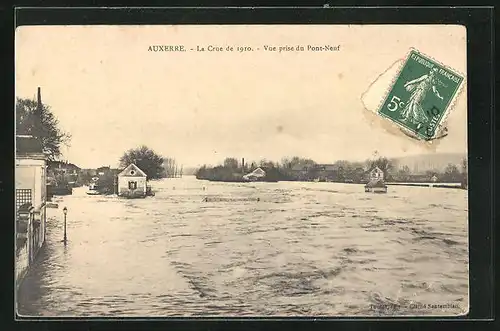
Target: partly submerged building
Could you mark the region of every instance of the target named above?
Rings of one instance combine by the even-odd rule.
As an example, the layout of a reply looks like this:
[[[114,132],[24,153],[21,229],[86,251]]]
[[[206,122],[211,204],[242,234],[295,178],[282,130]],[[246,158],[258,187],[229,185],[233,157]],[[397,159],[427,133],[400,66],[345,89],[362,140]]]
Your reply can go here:
[[[250,173],[243,176],[244,181],[245,180],[252,181],[256,181],[264,179],[266,177],[266,173],[263,169],[259,167]]]
[[[147,175],[138,167],[135,164],[131,164],[118,174],[118,195],[121,196],[131,198],[136,198],[145,197],[147,194]]]
[[[34,118],[31,129],[25,131],[19,129],[16,135],[15,146],[16,151],[15,160],[15,176],[16,242],[16,286],[19,286],[21,280],[31,264],[34,260],[45,241],[47,188],[46,190],[46,163],[47,158],[43,151],[43,146],[39,138],[33,135],[31,130],[36,129],[35,126],[41,125],[40,116],[41,106],[40,87],[38,90],[38,106]]]
[[[23,277],[29,266],[33,261],[45,241],[46,207],[47,196],[46,183],[46,158],[42,151],[41,145],[35,137],[17,136],[16,141],[15,195],[16,203],[16,280],[20,280]]]
[[[388,192],[387,191],[387,185],[385,185],[384,178],[384,173],[380,168],[376,167],[370,171],[369,176],[369,181],[365,186],[365,192],[384,193]]]
[[[81,170],[79,167],[72,163],[70,163],[66,161],[49,161],[47,165],[48,165],[48,170],[53,172],[55,174],[73,175],[76,176]]]
[[[384,180],[384,172],[378,167],[374,167],[369,173],[369,179],[370,181],[375,180]]]

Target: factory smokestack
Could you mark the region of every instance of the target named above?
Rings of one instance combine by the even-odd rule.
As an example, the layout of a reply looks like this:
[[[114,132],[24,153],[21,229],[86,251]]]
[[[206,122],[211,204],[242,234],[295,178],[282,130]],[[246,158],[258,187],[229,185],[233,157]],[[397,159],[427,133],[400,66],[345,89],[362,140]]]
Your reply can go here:
[[[41,95],[41,89],[42,88],[38,87],[37,96],[37,110],[40,110],[42,106]]]
[[[37,104],[35,112],[34,110],[33,126],[33,130],[32,132],[35,137],[40,138],[41,133],[42,129],[42,112],[43,106],[41,96],[41,89],[42,88],[38,87],[37,92]]]

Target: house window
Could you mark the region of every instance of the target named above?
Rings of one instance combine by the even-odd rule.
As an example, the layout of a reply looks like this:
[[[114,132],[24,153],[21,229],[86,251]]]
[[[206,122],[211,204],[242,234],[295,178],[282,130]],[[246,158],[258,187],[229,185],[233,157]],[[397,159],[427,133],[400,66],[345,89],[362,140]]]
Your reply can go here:
[[[17,210],[23,205],[29,204],[30,206],[32,203],[32,193],[31,189],[16,189],[16,210]]]
[[[135,171],[133,170],[131,170],[130,173],[131,175],[135,175]]]
[[[137,189],[137,182],[133,181],[129,181],[128,184],[128,188],[131,190],[133,190]]]

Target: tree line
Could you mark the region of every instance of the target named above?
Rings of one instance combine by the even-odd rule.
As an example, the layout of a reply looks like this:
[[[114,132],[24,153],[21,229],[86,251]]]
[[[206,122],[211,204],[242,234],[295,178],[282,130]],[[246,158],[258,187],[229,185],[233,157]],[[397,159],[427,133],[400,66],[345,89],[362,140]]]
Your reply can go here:
[[[384,171],[384,177],[387,182],[460,182],[465,185],[467,181],[467,160],[463,159],[461,167],[451,163],[443,170],[430,170],[424,173],[413,173],[408,166],[398,167],[397,162],[389,158],[380,156],[360,162],[355,162],[344,160],[340,160],[328,165],[319,164],[311,159],[296,156],[283,158],[279,163],[267,160],[255,161],[248,163],[241,163],[234,157],[226,158],[223,163],[216,166],[202,165],[195,174],[198,179],[218,181],[241,181],[243,175],[251,172],[260,167],[271,175],[273,180],[288,181],[327,181],[361,183],[368,181],[369,171],[376,167]]]
[[[40,143],[44,152],[47,156],[48,160],[57,160],[62,154],[61,149],[63,145],[69,146],[71,135],[60,128],[58,119],[54,115],[51,110],[50,106],[42,103],[39,105],[37,100],[26,98],[16,98],[16,135],[30,135],[37,139]]]

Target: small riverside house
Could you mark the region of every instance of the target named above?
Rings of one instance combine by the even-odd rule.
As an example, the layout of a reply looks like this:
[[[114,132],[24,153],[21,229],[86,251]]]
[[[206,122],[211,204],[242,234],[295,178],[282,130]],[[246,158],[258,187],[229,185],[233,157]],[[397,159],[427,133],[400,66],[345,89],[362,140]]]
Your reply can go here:
[[[266,175],[266,173],[263,169],[259,167],[250,173],[243,176],[243,178],[244,180],[255,181],[263,179]]]
[[[369,174],[370,174],[369,182],[365,185],[365,192],[384,193],[388,192],[387,191],[387,186],[385,185],[384,178],[384,174],[383,172],[380,168],[376,167],[375,168],[371,170]]]
[[[384,180],[384,172],[378,167],[376,167],[371,170],[369,176],[370,174],[370,181],[375,180]]]
[[[131,198],[136,198],[145,197],[147,193],[147,175],[138,167],[134,164],[131,164],[118,174],[118,195],[121,196]]]

